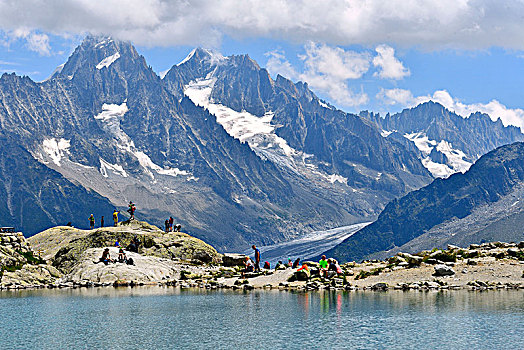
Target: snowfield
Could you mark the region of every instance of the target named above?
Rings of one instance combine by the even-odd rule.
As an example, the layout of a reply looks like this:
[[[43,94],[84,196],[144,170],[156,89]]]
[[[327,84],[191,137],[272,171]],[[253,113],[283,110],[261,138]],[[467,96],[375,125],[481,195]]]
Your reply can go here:
[[[42,146],[45,153],[49,155],[54,164],[61,167],[61,161],[65,154],[69,152],[70,140],[62,139],[49,138],[44,140]]]
[[[99,71],[100,70],[105,67],[106,69],[118,59],[120,58],[120,54],[118,52],[113,55],[109,56],[105,58],[96,65],[96,67]]]
[[[466,155],[463,151],[453,148],[450,142],[443,140],[438,142],[435,140],[430,140],[425,133],[419,132],[417,133],[405,134],[404,137],[413,142],[423,155],[422,163],[430,172],[435,177],[446,178],[455,173],[459,172],[464,173],[469,169],[472,163],[465,160]],[[434,162],[429,156],[434,149],[444,155],[448,161],[446,164]]]

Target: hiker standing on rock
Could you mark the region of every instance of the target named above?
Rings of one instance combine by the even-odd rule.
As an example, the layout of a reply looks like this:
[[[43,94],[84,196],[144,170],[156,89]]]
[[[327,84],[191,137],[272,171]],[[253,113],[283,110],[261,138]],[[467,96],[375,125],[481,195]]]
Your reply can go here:
[[[101,216],[100,227],[104,227],[104,216]]]
[[[252,245],[252,249],[254,250],[255,264],[255,272],[260,272],[260,259],[261,261],[260,250],[254,245]]]
[[[118,213],[120,212],[115,209],[113,213],[114,226],[116,227],[118,224]]]
[[[92,213],[89,218],[90,225],[90,229],[94,229],[95,221],[95,219]]]
[[[130,215],[130,220],[136,219],[134,217],[134,213],[136,209],[136,208],[135,204],[131,201],[130,201],[128,206],[129,206],[128,212]]]

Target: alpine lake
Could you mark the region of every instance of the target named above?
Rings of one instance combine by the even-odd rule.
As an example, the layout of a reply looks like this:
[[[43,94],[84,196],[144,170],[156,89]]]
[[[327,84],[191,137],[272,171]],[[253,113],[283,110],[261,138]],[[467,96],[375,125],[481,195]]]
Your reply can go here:
[[[275,290],[257,290],[246,292],[223,290],[182,289],[171,287],[140,287],[136,288],[85,288],[62,290],[0,291],[0,349],[520,349],[524,348],[524,290],[483,291],[432,291],[344,292],[340,291],[294,292]]]

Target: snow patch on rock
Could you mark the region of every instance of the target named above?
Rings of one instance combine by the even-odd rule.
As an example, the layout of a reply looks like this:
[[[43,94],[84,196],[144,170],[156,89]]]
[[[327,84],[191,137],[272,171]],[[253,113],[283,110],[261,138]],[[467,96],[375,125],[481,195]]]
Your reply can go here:
[[[430,140],[426,134],[418,131],[417,133],[405,134],[404,137],[413,142],[420,151],[423,157],[422,163],[431,173],[434,177],[446,178],[457,172],[466,172],[472,164],[464,159],[466,156],[464,152],[458,149],[454,149],[450,143],[444,140],[438,141],[434,140]],[[429,156],[436,147],[436,152],[439,152],[446,156],[447,163],[445,164],[434,162]]]
[[[178,66],[179,66],[185,63],[191,59],[194,55],[196,51],[196,48],[194,49],[181,61],[177,64],[175,65]]]
[[[51,139],[45,139],[42,144],[43,149],[45,153],[47,153],[55,165],[60,166],[61,164],[60,162],[65,155],[65,154],[69,152],[70,144],[70,140],[62,139],[49,138]]]
[[[99,71],[100,70],[105,67],[107,68],[112,64],[118,59],[120,58],[120,54],[118,52],[114,54],[105,58],[96,65],[96,67]]]
[[[394,132],[392,131],[381,130],[381,133],[380,133],[382,137],[386,138],[392,133]]]
[[[224,105],[214,103],[210,100],[211,92],[216,80],[211,72],[205,79],[198,79],[190,83],[185,87],[184,92],[196,105],[203,107],[216,117],[217,121],[226,131],[229,135],[243,143],[247,142],[251,149],[260,156],[266,158],[276,156],[292,157],[299,154],[299,152],[290,147],[284,139],[276,135],[275,131],[276,127],[270,123],[274,117],[274,113],[268,112],[261,117],[256,116],[248,112],[244,111],[238,112]],[[278,159],[274,158],[274,160],[293,168],[293,163],[292,159]],[[270,149],[273,151],[274,155],[268,155],[266,151]]]
[[[114,41],[112,39],[111,37],[107,37],[99,42],[93,47],[98,48],[102,48],[106,45]]]
[[[445,155],[449,161],[451,166],[455,172],[460,172],[464,173],[471,167],[472,163],[463,159],[466,157],[465,153],[460,150],[453,149],[452,145],[448,142],[443,140],[437,145],[437,150]]]
[[[325,108],[330,109],[334,109],[322,101],[320,100],[318,100],[319,105]]]
[[[424,156],[428,156],[436,145],[437,145],[437,141],[431,140],[427,137],[425,133],[417,132],[419,133],[406,134],[403,136],[414,143],[417,148],[421,151]]]
[[[332,184],[336,182],[341,182],[339,183],[347,184],[348,179],[340,175],[336,174],[330,174],[332,175],[328,175],[327,178],[328,182],[332,183]]]
[[[434,162],[428,157],[427,157],[422,160],[422,162],[423,166],[427,168],[434,177],[444,178],[448,177],[454,173],[454,171],[445,164],[438,163]]]
[[[109,177],[108,171],[109,173],[109,171],[116,175],[118,175],[124,177],[128,177],[128,175],[121,165],[116,164],[112,164],[106,161],[102,158],[99,158],[100,164],[100,172],[105,178]]]
[[[175,168],[163,168],[153,162],[147,154],[137,149],[133,140],[120,128],[120,121],[129,110],[125,102],[119,105],[115,104],[103,104],[102,108],[102,112],[93,117],[102,122],[102,128],[114,136],[117,147],[124,151],[131,153],[138,161],[148,176],[154,179],[155,177],[152,171],[156,172],[157,174],[175,177],[180,175],[189,176],[187,180],[192,180],[196,181],[199,179],[192,176],[189,172]],[[106,162],[105,169],[110,169],[114,172],[124,176],[125,170],[120,166],[114,165]],[[100,172],[105,176],[101,166]]]

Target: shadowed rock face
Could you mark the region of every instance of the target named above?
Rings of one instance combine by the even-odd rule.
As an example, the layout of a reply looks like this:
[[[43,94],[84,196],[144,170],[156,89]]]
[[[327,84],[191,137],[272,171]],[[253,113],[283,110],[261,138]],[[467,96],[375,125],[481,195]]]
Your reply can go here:
[[[52,228],[28,238],[34,249],[41,251],[43,256],[50,260],[53,265],[65,273],[71,273],[83,258],[85,252],[90,249],[115,246],[116,240],[124,247],[128,246],[134,237],[138,237],[141,242],[139,253],[143,255],[167,259],[196,260],[207,263],[222,261],[221,257],[213,247],[198,239],[181,232],[165,233],[156,227],[140,221],[131,221],[130,224],[121,223],[118,227],[110,227],[91,230],[83,230],[67,227],[60,227]],[[113,258],[118,257],[114,254]]]
[[[24,147],[19,144],[19,138],[12,136],[3,136],[0,132],[0,226],[13,226],[22,232],[29,233],[39,232],[53,225],[64,224],[70,221],[75,225],[81,225],[86,222],[88,213],[93,213],[98,218],[105,213],[111,213],[114,207],[109,201],[98,194],[70,181],[59,173],[38,162]]]
[[[453,238],[437,235],[431,239],[431,232],[439,225],[456,220],[465,220],[478,209],[491,210],[500,202],[509,203],[511,196],[515,193],[522,193],[521,189],[524,183],[524,143],[519,142],[501,147],[483,156],[464,174],[456,174],[446,179],[437,179],[432,184],[389,203],[376,221],[353,235],[334,248],[324,254],[344,260],[358,260],[380,255],[386,251],[394,253],[402,246],[427,234],[426,240],[419,244],[414,244],[412,249],[417,249],[433,247],[436,240],[442,244],[458,242],[462,244],[473,243],[477,236],[467,230],[467,226],[460,229],[456,226],[452,233]],[[504,210],[494,210],[495,216],[490,218],[492,224],[519,214],[509,210],[511,205]],[[486,237],[498,241],[500,235],[508,237],[508,230],[494,231],[497,227],[492,225],[492,230]],[[523,239],[521,230],[515,232],[510,236],[512,240],[519,241]],[[518,204],[520,197],[514,195],[512,206]],[[483,228],[479,228],[472,224],[471,229],[481,232]],[[469,235],[472,243],[465,239]],[[486,212],[486,217],[492,213]]]

